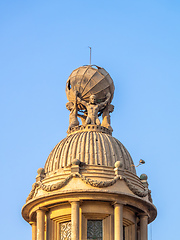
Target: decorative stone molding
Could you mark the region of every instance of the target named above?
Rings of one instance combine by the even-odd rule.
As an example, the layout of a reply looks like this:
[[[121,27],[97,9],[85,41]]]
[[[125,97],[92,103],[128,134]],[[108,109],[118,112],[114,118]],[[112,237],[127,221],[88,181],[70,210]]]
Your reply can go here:
[[[32,189],[27,198],[26,201],[27,202],[33,198],[36,188],[39,186],[39,183],[37,182],[32,185]]]
[[[148,198],[151,203],[153,202],[152,199],[151,194],[151,190],[148,190]]]
[[[55,184],[49,185],[44,185],[40,180],[39,185],[39,187],[43,190],[48,192],[60,189],[61,188],[66,185],[67,185],[67,184],[70,180],[71,179],[73,178],[73,174],[70,174],[68,177],[61,181]]]
[[[123,179],[121,175],[120,177],[120,175],[115,177],[114,179],[106,181],[101,181],[93,180],[82,175],[81,174],[77,174],[77,177],[81,178],[81,180],[85,183],[94,187],[102,188],[104,187],[108,187],[113,185],[118,181],[116,180]]]
[[[144,191],[140,190],[136,187],[124,176],[120,175],[116,176],[111,180],[103,181],[99,181],[88,178],[78,173],[71,173],[68,177],[61,181],[57,183],[50,185],[44,185],[41,181],[37,182],[32,185],[32,189],[27,199],[26,198],[26,202],[30,200],[34,197],[34,193],[35,193],[37,187],[39,187],[43,190],[47,192],[50,192],[59,189],[68,184],[67,183],[74,177],[79,177],[84,183],[89,185],[93,187],[101,188],[108,187],[113,185],[119,180],[124,180],[127,185],[132,192],[136,195],[140,197],[144,197],[148,195],[149,199],[149,201],[151,201],[150,194],[150,190],[147,188],[144,189]]]
[[[147,196],[149,189],[148,191],[148,187],[147,189],[146,187],[144,191],[140,190],[133,185],[125,176],[124,179],[124,180],[131,191],[135,194],[140,197],[144,197]]]
[[[77,132],[92,131],[106,133],[110,135],[112,135],[112,131],[107,128],[103,126],[97,125],[90,125],[82,126],[84,125],[80,125],[73,127],[70,129],[68,129],[67,133],[70,134]]]

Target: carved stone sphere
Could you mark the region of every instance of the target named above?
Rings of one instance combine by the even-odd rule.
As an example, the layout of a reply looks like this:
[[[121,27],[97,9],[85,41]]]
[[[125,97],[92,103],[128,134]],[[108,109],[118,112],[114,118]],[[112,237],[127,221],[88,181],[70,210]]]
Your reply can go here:
[[[87,102],[89,102],[89,98],[91,95],[95,95],[96,97],[97,102],[101,102],[105,100],[106,98],[107,93],[111,94],[110,102],[112,101],[114,93],[114,84],[112,79],[107,71],[103,68],[93,65],[89,65],[87,66],[83,66],[76,69],[72,72],[67,81],[66,86],[66,92],[67,98],[69,102],[73,102],[75,97],[75,93],[78,92],[78,96],[83,100]],[[81,107],[83,106],[79,105],[79,109],[83,108]]]
[[[44,174],[45,172],[44,168],[39,168],[37,171],[38,174]]]
[[[80,165],[81,162],[79,161],[81,160],[75,159],[72,161],[72,165]]]
[[[140,177],[141,180],[147,180],[148,178],[149,177],[145,174],[141,174]]]
[[[120,161],[115,162],[115,166],[114,164],[115,168],[122,168],[123,167],[123,163]]]

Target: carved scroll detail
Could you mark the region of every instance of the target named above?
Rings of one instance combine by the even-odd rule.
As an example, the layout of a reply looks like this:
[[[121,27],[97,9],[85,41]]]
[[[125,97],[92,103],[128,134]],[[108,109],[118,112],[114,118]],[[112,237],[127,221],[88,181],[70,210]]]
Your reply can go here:
[[[59,189],[68,184],[67,183],[74,177],[79,177],[84,183],[89,185],[93,187],[101,188],[108,187],[114,185],[120,178],[120,180],[124,180],[127,185],[132,192],[136,195],[140,197],[144,197],[148,195],[149,199],[149,201],[151,201],[150,192],[151,191],[147,188],[144,189],[144,191],[140,190],[131,183],[125,176],[119,175],[115,177],[111,180],[103,181],[99,181],[88,178],[78,173],[71,173],[68,177],[61,181],[57,183],[50,185],[45,185],[40,181],[32,185],[32,189],[27,199],[26,198],[26,202],[30,200],[34,197],[34,193],[35,193],[37,187],[38,187],[47,192],[50,192]]]

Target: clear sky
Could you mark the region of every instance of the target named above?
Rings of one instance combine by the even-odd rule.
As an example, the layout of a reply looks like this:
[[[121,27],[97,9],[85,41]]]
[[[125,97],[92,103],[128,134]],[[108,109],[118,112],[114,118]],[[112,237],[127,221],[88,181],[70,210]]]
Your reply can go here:
[[[35,180],[38,168],[43,167],[50,152],[55,145],[66,136],[69,113],[65,106],[67,101],[65,93],[65,84],[68,77],[75,68],[89,63],[89,51],[88,46],[92,46],[92,63],[103,67],[109,72],[115,83],[115,94],[113,102],[115,110],[112,116],[113,136],[119,139],[127,148],[136,165],[141,157],[146,161],[145,165],[138,167],[137,171],[138,175],[145,172],[148,176],[149,186],[152,191],[153,200],[158,210],[158,217],[151,225],[149,233],[149,240],[166,240],[179,238],[179,225],[180,203],[179,181],[180,161],[179,157],[180,133],[180,36],[180,0],[154,0],[148,1],[144,0],[93,1],[66,1],[56,0],[50,1],[7,0],[0,2],[0,94],[1,115],[0,120],[1,131],[0,135],[1,187],[1,196],[0,200],[1,212],[0,224],[1,232],[1,239],[12,240],[31,240],[31,227],[21,218],[21,210]]]

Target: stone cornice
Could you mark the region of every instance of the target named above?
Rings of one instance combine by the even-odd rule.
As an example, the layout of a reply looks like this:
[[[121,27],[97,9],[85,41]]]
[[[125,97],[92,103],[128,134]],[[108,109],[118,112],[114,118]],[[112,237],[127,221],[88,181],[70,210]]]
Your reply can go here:
[[[148,213],[150,217],[149,219],[149,223],[153,221],[155,218],[157,214],[157,210],[155,206],[151,202],[144,198],[142,198],[130,193],[124,193],[120,191],[113,190],[113,191],[106,190],[106,188],[102,189],[102,193],[98,188],[91,188],[89,189],[78,189],[55,191],[43,196],[41,195],[32,199],[25,204],[22,209],[22,215],[24,219],[28,222],[30,221],[34,221],[33,219],[34,214],[39,207],[46,207],[50,208],[56,205],[67,203],[70,201],[76,200],[77,198],[80,199],[80,202],[91,201],[103,201],[108,202],[111,204],[115,202],[120,202],[127,207],[134,207],[135,209],[139,209],[138,212],[144,212]]]

